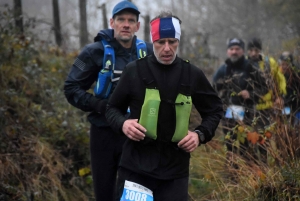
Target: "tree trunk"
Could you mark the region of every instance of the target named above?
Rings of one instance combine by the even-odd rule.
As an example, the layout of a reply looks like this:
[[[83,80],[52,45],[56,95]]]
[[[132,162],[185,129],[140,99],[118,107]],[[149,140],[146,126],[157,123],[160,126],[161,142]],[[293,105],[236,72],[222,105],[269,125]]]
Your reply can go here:
[[[88,39],[87,22],[86,5],[87,4],[86,0],[79,0],[80,16],[80,46],[81,48],[88,43]]]
[[[106,5],[104,2],[102,5],[98,7],[98,8],[102,10],[102,15],[103,23],[103,27],[104,29],[108,29],[108,23],[107,14]]]
[[[57,45],[60,46],[61,46],[62,42],[61,30],[60,21],[59,8],[59,4],[58,0],[52,0],[53,6],[53,12],[54,26],[55,40]]]
[[[148,42],[150,42],[150,17],[148,14],[143,17],[144,19],[144,25],[145,23],[144,30],[144,40]]]
[[[14,13],[15,25],[18,30],[19,28],[19,30],[22,34],[24,30],[23,25],[23,20],[22,5],[22,1],[20,0],[14,0]]]

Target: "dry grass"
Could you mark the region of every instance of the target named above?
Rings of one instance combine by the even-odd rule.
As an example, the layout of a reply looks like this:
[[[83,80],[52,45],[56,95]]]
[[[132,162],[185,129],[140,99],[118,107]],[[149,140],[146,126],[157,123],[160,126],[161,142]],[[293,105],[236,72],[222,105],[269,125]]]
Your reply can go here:
[[[68,71],[68,67],[74,59],[75,54],[65,54],[57,48],[50,48],[45,51],[38,50],[33,36],[28,33],[28,36],[16,34],[12,26],[7,25],[9,18],[0,13],[0,84],[0,200],[49,200],[80,201],[89,200],[92,190],[90,181],[85,180],[89,175],[78,175],[80,168],[89,167],[88,143],[88,123],[82,119],[83,114],[72,109],[65,100],[62,89],[63,82]],[[82,122],[76,122],[79,118]]]

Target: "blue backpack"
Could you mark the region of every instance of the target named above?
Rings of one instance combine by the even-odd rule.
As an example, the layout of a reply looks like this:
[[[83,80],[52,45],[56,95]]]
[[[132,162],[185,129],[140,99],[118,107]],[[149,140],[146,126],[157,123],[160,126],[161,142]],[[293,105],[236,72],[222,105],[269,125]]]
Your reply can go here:
[[[96,85],[94,88],[94,92],[95,96],[102,99],[106,99],[110,95],[112,87],[113,82],[117,81],[120,78],[115,78],[114,74],[115,60],[115,56],[113,47],[105,40],[101,40],[102,43],[104,48],[103,65],[102,70],[99,72],[97,82],[96,80]],[[137,58],[142,58],[146,56],[147,54],[147,48],[146,44],[143,40],[137,39],[136,40]]]

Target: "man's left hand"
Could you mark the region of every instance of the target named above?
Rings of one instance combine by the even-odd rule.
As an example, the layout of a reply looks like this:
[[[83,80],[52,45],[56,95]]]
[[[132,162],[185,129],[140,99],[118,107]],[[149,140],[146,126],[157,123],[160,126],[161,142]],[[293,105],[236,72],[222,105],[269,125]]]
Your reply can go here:
[[[189,131],[188,132],[187,136],[186,136],[178,143],[178,147],[189,153],[194,151],[198,146],[200,142],[199,143],[199,138],[197,133]]]

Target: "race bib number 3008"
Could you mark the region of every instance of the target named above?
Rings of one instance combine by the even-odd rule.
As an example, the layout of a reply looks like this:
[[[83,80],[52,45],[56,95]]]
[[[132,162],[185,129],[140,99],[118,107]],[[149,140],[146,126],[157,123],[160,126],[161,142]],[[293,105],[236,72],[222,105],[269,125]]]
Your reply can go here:
[[[125,180],[124,188],[122,196],[120,200],[121,201],[153,201],[153,194],[151,190],[139,184]]]
[[[241,106],[233,105],[231,105],[227,108],[225,116],[226,118],[238,120],[243,121],[245,113],[245,108]]]

